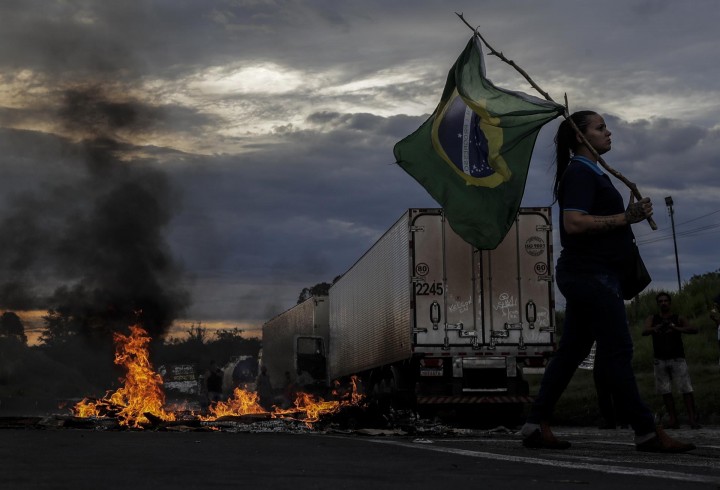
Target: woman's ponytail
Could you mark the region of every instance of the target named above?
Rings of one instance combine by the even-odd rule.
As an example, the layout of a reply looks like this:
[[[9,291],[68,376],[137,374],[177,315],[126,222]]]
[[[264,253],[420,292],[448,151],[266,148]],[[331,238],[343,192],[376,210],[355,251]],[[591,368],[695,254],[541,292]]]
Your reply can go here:
[[[564,119],[559,126],[554,139],[556,150],[555,155],[556,173],[553,188],[554,203],[558,200],[558,195],[559,187],[562,177],[566,170],[572,157],[580,143],[577,138],[575,131],[568,119]],[[593,111],[579,111],[572,114],[570,117],[580,131],[584,133],[589,123],[589,117],[598,114]]]

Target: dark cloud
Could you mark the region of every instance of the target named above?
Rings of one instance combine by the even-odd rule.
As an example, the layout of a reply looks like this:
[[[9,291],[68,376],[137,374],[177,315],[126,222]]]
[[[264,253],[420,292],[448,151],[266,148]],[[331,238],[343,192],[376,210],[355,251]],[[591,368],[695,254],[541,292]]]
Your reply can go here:
[[[0,127],[19,129],[0,132],[3,245],[0,263],[7,275],[0,293],[12,305],[37,304],[38,298],[93,298],[124,297],[109,282],[126,283],[147,296],[163,297],[168,313],[160,323],[180,314],[184,288],[192,289],[194,301],[187,314],[196,320],[237,319],[258,323],[293,304],[301,289],[343,273],[407,208],[436,205],[422,188],[393,162],[392,145],[418,127],[436,105],[448,71],[471,34],[453,12],[463,12],[494,46],[516,61],[558,100],[567,92],[572,110],[589,106],[607,115],[615,146],[606,159],[654,199],[660,234],[669,228],[662,198],[674,195],[677,223],[718,210],[718,140],[716,97],[720,65],[707,62],[716,56],[718,10],[714,0],[697,0],[691,8],[681,2],[642,0],[612,2],[548,0],[538,7],[519,0],[462,1],[453,6],[431,0],[346,2],[282,0],[246,2],[118,2],[11,0],[0,4]],[[551,205],[553,121],[539,134],[523,203],[530,206]],[[688,275],[714,269],[713,238],[689,235],[679,243]],[[671,240],[642,245],[659,285],[673,284]],[[239,91],[231,75],[259,65],[293,80],[289,88],[273,80]],[[531,92],[528,82],[495,57],[487,56],[488,75],[496,84]],[[133,277],[130,271],[142,271],[145,281]],[[104,279],[96,272],[111,269]],[[648,227],[638,224],[638,236]]]
[[[651,120],[641,120],[623,124],[617,129],[624,130],[623,137],[629,140],[624,145],[642,149],[650,158],[656,155],[671,156],[676,159],[696,146],[708,133],[707,129],[686,122],[664,118],[658,118]]]

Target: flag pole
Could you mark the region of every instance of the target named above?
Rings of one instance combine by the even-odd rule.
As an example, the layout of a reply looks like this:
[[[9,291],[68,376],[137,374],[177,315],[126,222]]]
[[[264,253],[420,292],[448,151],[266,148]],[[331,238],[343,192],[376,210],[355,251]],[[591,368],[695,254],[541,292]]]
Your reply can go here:
[[[621,173],[608,165],[589,142],[571,118],[568,108],[567,95],[565,93],[565,102],[563,116],[570,124],[584,144],[601,165],[604,168],[615,177],[626,185],[631,191],[633,196],[638,200],[644,199],[643,198],[636,185],[628,179]],[[490,55],[496,56],[511,66],[517,71],[529,82],[531,86],[547,100],[556,103],[558,103],[546,92],[519,66],[513,61],[505,57],[503,53],[496,50],[486,41],[477,28],[474,28],[465,20],[463,13],[455,13],[475,34],[490,51]],[[651,216],[646,219],[653,230],[657,230],[657,226]]]

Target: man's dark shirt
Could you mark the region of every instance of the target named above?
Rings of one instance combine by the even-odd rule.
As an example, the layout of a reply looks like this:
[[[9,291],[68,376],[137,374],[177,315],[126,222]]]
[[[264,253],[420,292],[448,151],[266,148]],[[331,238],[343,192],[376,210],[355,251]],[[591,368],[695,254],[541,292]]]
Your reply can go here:
[[[665,360],[685,358],[684,348],[681,333],[669,327],[662,327],[659,332],[653,330],[652,336],[654,355],[655,359]],[[654,328],[657,325],[662,324],[664,320],[661,316],[657,314],[653,316],[652,324]],[[673,315],[666,320],[679,326],[679,319],[678,315]]]

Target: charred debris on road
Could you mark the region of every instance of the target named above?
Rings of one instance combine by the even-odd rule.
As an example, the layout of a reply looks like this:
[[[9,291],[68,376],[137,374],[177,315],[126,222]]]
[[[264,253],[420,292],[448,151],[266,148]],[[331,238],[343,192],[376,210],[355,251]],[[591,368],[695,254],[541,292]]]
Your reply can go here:
[[[174,421],[164,421],[147,413],[148,422],[136,427],[123,426],[115,417],[78,417],[73,415],[53,414],[42,416],[0,416],[0,429],[122,431],[187,432],[209,432],[218,431],[230,433],[280,433],[297,434],[330,433],[361,436],[472,437],[502,433],[513,434],[517,431],[501,426],[485,429],[460,427],[439,419],[425,419],[410,411],[390,409],[381,414],[355,407],[351,407],[338,413],[333,414],[313,424],[308,424],[301,420],[289,418],[272,418],[270,414],[251,414],[239,416],[226,416],[213,420],[203,421],[191,414],[181,415]]]

